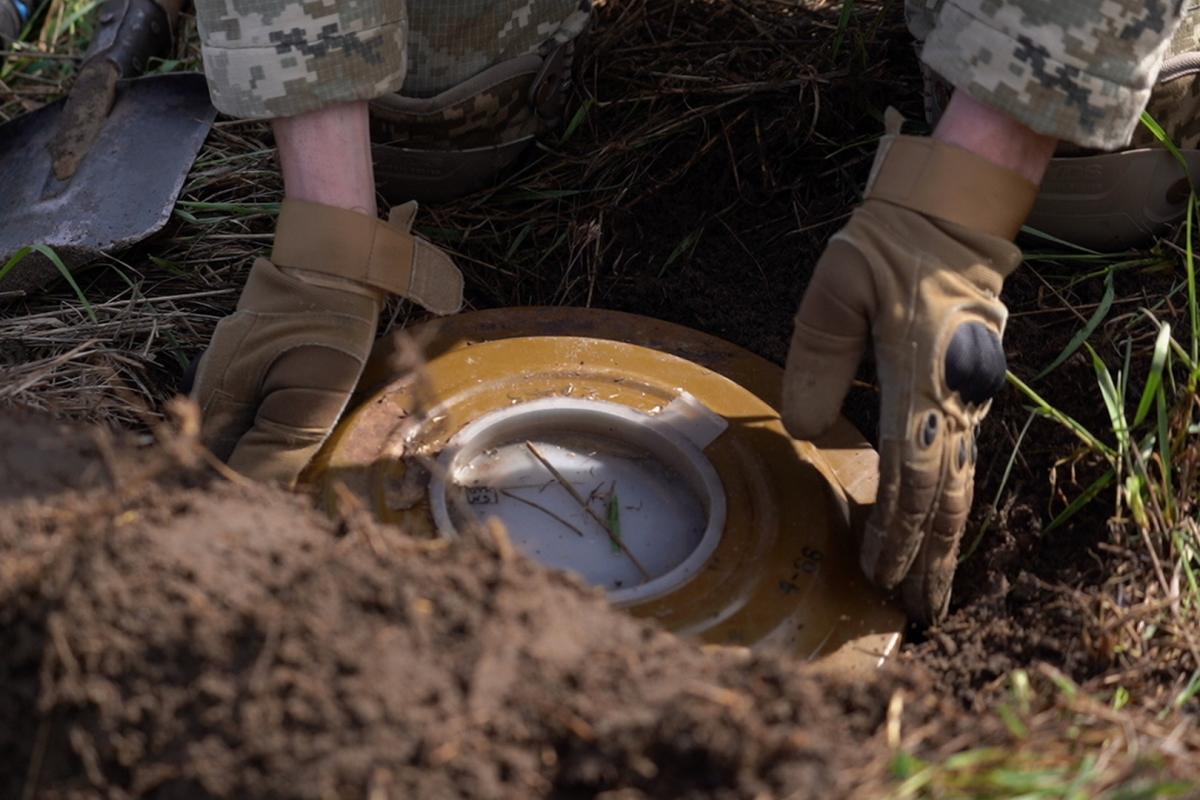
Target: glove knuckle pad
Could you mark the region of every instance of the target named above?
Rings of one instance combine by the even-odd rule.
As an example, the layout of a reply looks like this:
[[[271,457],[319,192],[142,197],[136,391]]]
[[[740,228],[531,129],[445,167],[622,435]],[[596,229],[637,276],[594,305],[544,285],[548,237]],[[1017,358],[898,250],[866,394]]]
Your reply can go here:
[[[335,423],[356,383],[362,367],[362,360],[338,349],[321,345],[307,345],[288,350],[273,363],[263,382],[262,399],[259,409],[259,417],[284,426],[303,429],[328,429]]]
[[[959,394],[965,402],[974,405],[981,405],[997,394],[1004,384],[1007,364],[1000,337],[994,330],[981,322],[973,321],[961,324],[955,331],[946,350],[944,361],[945,382],[948,389]]]
[[[335,347],[317,344],[295,347],[288,350],[276,359],[265,377],[263,385],[264,393],[286,388],[305,387],[321,390],[342,391],[348,392],[352,391],[362,370],[363,360]]]
[[[346,402],[348,394],[344,392],[326,391],[308,388],[288,388],[275,391],[263,398],[258,410],[258,417],[288,428],[327,430],[335,424]]]

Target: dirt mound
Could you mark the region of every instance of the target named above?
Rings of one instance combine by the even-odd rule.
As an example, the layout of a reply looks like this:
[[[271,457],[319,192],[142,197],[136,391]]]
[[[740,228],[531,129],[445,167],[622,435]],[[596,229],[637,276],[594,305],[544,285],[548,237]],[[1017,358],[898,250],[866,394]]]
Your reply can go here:
[[[417,541],[363,520],[335,523],[311,511],[304,499],[206,477],[155,450],[134,450],[28,420],[0,424],[0,451],[56,461],[59,486],[43,476],[29,485],[52,502],[8,502],[0,519],[0,736],[0,797],[586,797],[618,789],[621,797],[849,796],[881,781],[889,755],[881,733],[889,698],[900,688],[922,696],[920,677],[888,675],[866,686],[840,682],[779,659],[707,652],[610,610],[599,595],[514,555],[503,537],[455,546]],[[25,470],[9,456],[0,485],[13,485]],[[930,719],[938,702],[929,698],[906,712]]]
[[[956,698],[966,708],[983,712],[1008,690],[1006,679],[1011,671],[1046,663],[1080,680],[1097,676],[1112,665],[1112,653],[1103,650],[1094,610],[1100,597],[1098,585],[1104,580],[1085,530],[1075,531],[1065,543],[1044,540],[1037,517],[1027,505],[1014,503],[991,520],[976,553],[959,565],[951,614],[935,628],[917,634],[924,641],[910,642],[906,654],[931,673],[939,690]],[[975,527],[967,532],[967,542],[980,534]],[[1102,521],[1091,530],[1104,532]],[[1085,575],[1080,568],[1091,566],[1090,574]]]

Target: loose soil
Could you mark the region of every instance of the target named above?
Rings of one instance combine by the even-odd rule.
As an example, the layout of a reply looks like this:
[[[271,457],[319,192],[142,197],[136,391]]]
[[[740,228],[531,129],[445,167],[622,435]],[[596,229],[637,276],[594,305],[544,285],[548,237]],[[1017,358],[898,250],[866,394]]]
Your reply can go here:
[[[888,673],[859,686],[774,657],[706,651],[609,609],[600,594],[515,555],[501,532],[457,545],[414,540],[363,519],[336,522],[316,513],[302,497],[225,481],[187,464],[189,447],[136,448],[33,418],[0,418],[0,452],[23,455],[0,466],[0,485],[18,488],[0,499],[0,758],[0,797],[586,797],[620,789],[609,797],[837,797],[879,787],[888,756],[881,730],[889,698],[901,689],[912,697],[907,719],[955,718],[954,704],[934,699],[921,673]]]
[[[594,592],[516,557],[499,534],[453,546],[432,545],[362,519],[330,520],[312,511],[305,499],[226,480],[204,463],[185,434],[161,432],[153,443],[28,416],[0,415],[0,760],[0,798],[410,797],[874,797],[884,791],[897,750],[936,760],[963,749],[998,744],[1036,752],[1072,741],[1074,719],[1060,715],[1019,742],[990,710],[1008,697],[1011,669],[1058,670],[1104,700],[1120,685],[1137,705],[1161,708],[1195,669],[1189,654],[1139,651],[1126,640],[1112,581],[1147,584],[1152,573],[1144,545],[1097,506],[1050,535],[1040,528],[1095,476],[1094,462],[1060,462],[1075,451],[1070,437],[1048,421],[1034,421],[1007,478],[1004,469],[1029,412],[1015,392],[1005,392],[983,428],[975,508],[965,540],[981,542],[960,567],[949,619],[930,631],[913,630],[895,668],[857,685],[779,656],[708,652],[611,611]],[[858,3],[838,46],[839,7],[823,3],[610,0],[602,9],[573,103],[591,108],[569,141],[546,141],[520,174],[495,191],[424,211],[419,225],[461,257],[473,307],[527,304],[596,305],[664,318],[722,336],[779,363],[784,358],[794,309],[820,248],[858,196],[887,104],[919,120],[921,99],[915,59],[896,4]],[[183,299],[148,313],[134,301],[99,311],[103,323],[90,329],[71,292],[6,317],[0,391],[66,416],[147,425],[177,385],[179,368],[232,305],[250,262],[272,220],[262,213],[172,229],[146,249],[186,268],[167,274],[146,264],[140,291]],[[1098,279],[1056,296],[1030,265],[1009,280],[1007,349],[1013,371],[1027,378],[1058,355],[1102,293]],[[224,156],[270,151],[266,130],[241,124],[217,129],[210,142],[215,164],[198,168],[184,198],[215,203],[278,200],[277,173],[266,155],[250,170],[221,167]],[[1098,432],[1106,422],[1089,363],[1079,354],[1053,373],[1053,401]],[[1133,272],[1118,279],[1118,297],[1150,306],[1170,288],[1172,277]],[[877,399],[867,364],[846,412],[870,437]],[[127,276],[105,273],[84,284],[94,301],[125,296]],[[1092,340],[1103,352],[1132,316],[1115,314]],[[762,89],[763,75],[796,84]],[[84,340],[104,345],[63,356]],[[1144,722],[1136,708],[1120,724]],[[1182,758],[1174,774],[1195,773]]]
[[[1089,738],[1086,718],[1038,705],[1042,725],[1018,740],[985,706],[1001,694],[987,680],[1045,659],[1076,675],[1093,668],[1071,651],[1082,635],[1078,618],[1034,603],[1055,590],[1019,581],[1004,597],[986,591],[893,665],[866,681],[828,673],[780,654],[702,648],[610,609],[600,592],[518,556],[501,529],[459,542],[419,540],[358,514],[335,520],[316,512],[307,498],[236,480],[212,468],[195,440],[163,427],[150,442],[9,412],[0,420],[0,710],[0,797],[25,798],[660,798],[883,797],[900,751],[936,761],[967,747],[1065,748],[1077,757],[1112,739],[1106,730]],[[1168,767],[1173,775],[1196,776],[1195,761],[1182,750]],[[1063,718],[1085,727],[1063,740]]]

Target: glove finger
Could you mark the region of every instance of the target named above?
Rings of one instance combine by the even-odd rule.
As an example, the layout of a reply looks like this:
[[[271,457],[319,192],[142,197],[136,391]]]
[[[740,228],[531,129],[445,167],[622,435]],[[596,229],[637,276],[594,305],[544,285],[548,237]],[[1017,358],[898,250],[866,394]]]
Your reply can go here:
[[[851,246],[835,237],[830,243],[818,264],[797,314],[785,371],[782,408],[784,424],[792,435],[801,439],[812,439],[826,431],[835,420],[865,350],[869,329],[867,313],[867,295],[872,284],[861,255]]]
[[[907,573],[920,550],[926,532],[930,525],[941,483],[942,466],[947,438],[942,430],[944,421],[939,413],[933,411],[912,420],[910,436],[907,440],[883,439],[880,450],[880,483],[875,506],[865,527],[860,554],[860,563],[865,574],[884,589],[891,589],[898,585]]]
[[[201,432],[200,436],[202,444],[219,459],[223,461],[227,460],[236,447],[239,441],[254,424],[256,408],[253,403],[238,401],[228,394],[219,390],[198,393],[197,402],[201,409]]]
[[[256,481],[280,484],[289,488],[293,487],[301,474],[331,432],[331,427],[305,429],[281,425],[259,416],[249,431],[240,439],[228,460],[229,466],[241,474]]]
[[[363,358],[330,347],[311,345],[288,351],[273,364],[263,383],[264,393],[251,427],[239,440],[228,460],[230,467],[255,480],[280,483],[291,487],[328,436],[347,405],[362,368]]]
[[[201,442],[221,460],[226,460],[238,441],[253,424],[256,408],[253,399],[235,391],[235,384],[226,385],[226,373],[234,361],[237,350],[254,326],[254,315],[238,312],[218,323],[209,346],[196,365],[194,385],[190,388],[190,395],[201,410]]]
[[[902,584],[902,598],[910,616],[922,624],[932,624],[943,618],[948,608],[960,545],[973,498],[974,480],[974,438],[968,430],[955,435],[949,449],[950,462],[935,514],[920,551]]]

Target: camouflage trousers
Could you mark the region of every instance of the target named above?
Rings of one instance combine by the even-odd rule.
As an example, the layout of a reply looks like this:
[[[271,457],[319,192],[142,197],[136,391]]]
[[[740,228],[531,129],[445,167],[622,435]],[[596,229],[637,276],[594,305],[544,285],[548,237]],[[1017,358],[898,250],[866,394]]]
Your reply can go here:
[[[1088,148],[1114,149],[1129,145],[1168,51],[1195,52],[1200,13],[1194,0],[905,0],[909,27],[920,44],[923,67],[980,101],[1000,109],[1036,131]]]
[[[533,52],[549,40],[571,38],[586,21],[590,0],[292,0],[196,0],[197,23],[201,34],[205,70],[214,104],[224,113],[243,118],[263,118],[299,115],[335,103],[371,99],[396,90],[412,97],[427,97],[449,89],[499,62]]]

